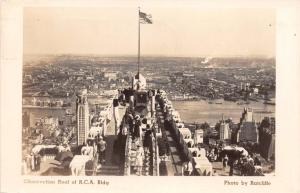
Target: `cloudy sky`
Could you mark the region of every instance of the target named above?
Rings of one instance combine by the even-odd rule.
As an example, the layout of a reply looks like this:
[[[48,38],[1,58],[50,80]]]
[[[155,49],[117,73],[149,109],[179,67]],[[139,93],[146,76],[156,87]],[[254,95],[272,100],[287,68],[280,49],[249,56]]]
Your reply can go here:
[[[271,57],[275,55],[275,38],[276,33],[275,24],[276,14],[275,10],[271,9],[222,8],[206,9],[199,7],[157,6],[142,7],[142,11],[152,14],[153,24],[145,24],[141,25],[141,55],[191,56],[266,56]],[[138,14],[136,6],[108,6],[104,7],[28,7],[24,9],[24,54],[86,54],[109,55],[135,55],[137,52]]]

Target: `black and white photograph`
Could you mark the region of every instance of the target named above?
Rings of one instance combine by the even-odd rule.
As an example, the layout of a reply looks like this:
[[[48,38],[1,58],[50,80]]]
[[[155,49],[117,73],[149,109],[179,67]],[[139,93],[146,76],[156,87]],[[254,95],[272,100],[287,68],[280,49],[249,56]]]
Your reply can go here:
[[[130,6],[76,7],[24,7],[23,16],[22,113],[22,166],[20,173],[31,176],[221,176],[275,176],[276,106],[276,10],[271,8],[203,8],[199,6]]]

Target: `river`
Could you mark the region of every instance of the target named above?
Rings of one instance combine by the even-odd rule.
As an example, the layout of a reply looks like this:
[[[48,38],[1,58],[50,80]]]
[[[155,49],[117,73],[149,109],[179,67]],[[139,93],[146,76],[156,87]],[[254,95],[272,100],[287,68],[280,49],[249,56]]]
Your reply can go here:
[[[217,104],[213,100],[211,105],[207,102],[209,101],[201,100],[199,101],[172,101],[173,106],[180,114],[181,118],[184,122],[191,123],[196,122],[200,123],[207,122],[211,125],[216,124],[221,119],[223,113],[225,119],[230,118],[236,123],[240,120],[244,107],[249,107],[253,109],[253,116],[254,120],[258,122],[262,120],[266,116],[275,116],[275,105],[267,105],[260,102],[250,102],[250,104],[240,105],[234,102],[226,101],[221,101],[222,104]]]
[[[212,105],[207,102],[209,101],[201,100],[199,101],[172,101],[173,107],[179,112],[181,117],[184,122],[191,123],[196,122],[200,123],[207,122],[212,125],[216,123],[221,119],[223,113],[225,119],[232,118],[234,122],[238,122],[242,114],[244,107],[248,107],[252,108],[254,112],[253,114],[254,120],[259,122],[263,117],[268,116],[275,116],[275,105],[267,105],[260,102],[251,102],[247,105],[239,105],[234,102],[225,101],[221,100],[222,104],[215,104],[216,101],[212,101]],[[30,120],[31,124],[34,124],[35,119],[46,116],[60,117],[60,118],[64,117],[65,113],[65,109],[52,109],[32,108],[34,109],[23,108],[23,112],[30,112],[31,115]]]

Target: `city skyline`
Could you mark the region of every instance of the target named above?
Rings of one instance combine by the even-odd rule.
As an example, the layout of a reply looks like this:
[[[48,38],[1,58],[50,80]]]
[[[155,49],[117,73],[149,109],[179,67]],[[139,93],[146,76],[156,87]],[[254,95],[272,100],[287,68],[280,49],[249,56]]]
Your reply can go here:
[[[81,7],[24,8],[24,43],[22,85],[22,174],[41,176],[258,176],[275,175],[275,124],[276,88],[275,29],[275,9],[207,9],[197,6],[148,6],[139,10],[136,5],[125,6]],[[34,53],[41,57],[30,57]]]
[[[141,25],[141,56],[148,56],[207,57],[237,57],[252,56],[275,57],[275,20],[276,12],[272,9],[207,9],[195,7],[173,8],[155,7],[143,7],[142,10],[153,15],[153,25]],[[73,54],[78,55],[127,56],[136,56],[137,52],[137,7],[129,6],[128,7],[68,8],[24,8],[24,55],[37,55],[52,54],[56,55]],[[190,21],[192,17],[194,22]]]

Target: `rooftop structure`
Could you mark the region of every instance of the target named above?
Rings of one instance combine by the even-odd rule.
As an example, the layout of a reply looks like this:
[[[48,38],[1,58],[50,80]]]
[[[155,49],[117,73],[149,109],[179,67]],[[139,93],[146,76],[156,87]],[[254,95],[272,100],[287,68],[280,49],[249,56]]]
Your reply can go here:
[[[86,143],[88,137],[89,125],[89,108],[87,98],[87,89],[83,90],[82,91],[77,97],[76,105],[77,123],[77,144],[80,145]]]

